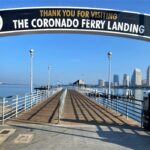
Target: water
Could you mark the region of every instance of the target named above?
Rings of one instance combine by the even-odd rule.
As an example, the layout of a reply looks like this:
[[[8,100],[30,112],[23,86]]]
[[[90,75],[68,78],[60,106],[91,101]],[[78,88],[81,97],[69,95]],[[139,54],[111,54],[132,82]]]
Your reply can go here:
[[[139,100],[143,100],[143,92],[147,90],[139,89],[111,89],[112,94],[117,95],[126,95],[127,91],[130,90],[131,90],[132,94],[134,95],[135,99]],[[103,93],[107,92],[107,89],[105,88],[97,88],[96,87],[97,91],[103,92]]]
[[[119,95],[117,94],[122,95],[126,95],[126,93],[130,90],[131,90],[132,95],[134,95],[135,99],[140,100],[144,99],[143,98],[143,92],[146,91],[142,89],[112,89],[114,95]]]
[[[22,95],[26,93],[29,93],[30,89],[29,85],[25,85],[9,84],[0,84],[0,97],[5,97],[17,95]],[[143,94],[144,90],[140,89],[135,89],[133,90],[132,88],[132,93],[135,97],[136,99],[141,100],[143,99]],[[112,93],[115,95],[122,95],[126,93],[128,89],[112,89]],[[106,92],[106,88],[96,88],[97,90],[102,92]]]
[[[7,84],[0,84],[0,97],[5,97],[17,95],[22,95],[26,93],[29,93],[29,86],[27,85],[21,85]]]

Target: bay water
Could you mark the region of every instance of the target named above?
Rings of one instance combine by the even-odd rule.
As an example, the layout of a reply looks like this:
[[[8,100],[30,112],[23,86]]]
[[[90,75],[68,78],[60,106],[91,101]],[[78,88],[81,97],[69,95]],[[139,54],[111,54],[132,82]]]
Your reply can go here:
[[[30,88],[29,85],[25,85],[15,84],[0,84],[0,97],[6,97],[18,95],[22,95],[26,93],[29,93],[30,92]]]

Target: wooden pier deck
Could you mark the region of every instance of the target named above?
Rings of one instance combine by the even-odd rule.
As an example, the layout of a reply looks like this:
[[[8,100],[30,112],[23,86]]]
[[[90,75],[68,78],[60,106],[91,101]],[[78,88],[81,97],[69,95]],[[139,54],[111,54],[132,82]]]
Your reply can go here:
[[[127,119],[119,114],[118,114],[110,109],[104,107],[91,100],[85,96],[76,91],[72,90],[68,90],[65,102],[62,116],[60,122],[61,125],[72,125],[91,124],[96,125],[94,124],[107,125],[137,125],[138,123],[130,119]],[[13,121],[20,122],[40,123],[46,123],[57,124],[58,122],[58,116],[59,100],[62,93],[62,91],[49,98],[43,102],[35,106],[31,109],[20,114],[17,119],[13,119]]]

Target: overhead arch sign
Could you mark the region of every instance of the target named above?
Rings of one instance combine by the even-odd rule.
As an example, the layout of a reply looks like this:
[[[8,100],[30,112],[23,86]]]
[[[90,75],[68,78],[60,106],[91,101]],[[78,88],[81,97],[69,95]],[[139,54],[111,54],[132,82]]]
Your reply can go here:
[[[63,7],[55,7],[49,8],[43,7],[37,8],[26,8],[16,9],[0,10],[0,36],[13,35],[27,33],[51,32],[72,32],[70,33],[77,32],[82,33],[82,32],[86,33],[101,34],[112,35],[125,36],[131,38],[138,38],[136,39],[146,40],[150,41],[150,15],[124,11],[120,11],[107,9],[85,8]]]

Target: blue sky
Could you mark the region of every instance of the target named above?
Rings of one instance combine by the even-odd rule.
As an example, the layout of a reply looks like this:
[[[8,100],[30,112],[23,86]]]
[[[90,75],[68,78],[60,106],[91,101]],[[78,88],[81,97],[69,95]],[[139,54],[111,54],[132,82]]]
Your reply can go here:
[[[113,53],[112,64],[112,74],[118,74],[122,80],[122,76],[125,72],[131,75],[135,68],[140,68],[143,74],[143,78],[147,77],[146,76],[146,70],[150,62],[150,43],[148,42],[136,40],[117,37],[106,36],[100,35],[76,34],[34,34],[32,35],[26,35],[3,37],[0,38],[0,49],[1,53],[0,58],[1,61],[0,66],[1,73],[0,74],[0,81],[4,82],[15,83],[29,83],[29,49],[32,48],[35,50],[34,63],[34,84],[46,84],[48,76],[47,69],[49,64],[52,66],[51,71],[51,83],[56,84],[58,80],[62,83],[70,83],[79,78],[84,79],[87,83],[91,83],[96,84],[98,79],[108,80],[108,64],[107,53],[110,49]],[[150,0],[78,0],[74,1],[66,0],[19,0],[0,0],[0,8],[26,7],[37,6],[69,6],[106,8],[123,10],[134,11],[145,13],[150,13]]]

